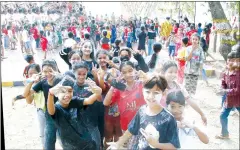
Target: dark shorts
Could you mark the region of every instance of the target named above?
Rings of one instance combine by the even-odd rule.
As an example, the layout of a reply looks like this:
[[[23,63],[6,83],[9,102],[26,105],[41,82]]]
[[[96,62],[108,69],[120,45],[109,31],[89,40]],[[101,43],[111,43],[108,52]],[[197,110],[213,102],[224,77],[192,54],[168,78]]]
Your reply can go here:
[[[169,56],[174,56],[175,54],[175,50],[176,46],[173,46],[169,45]]]
[[[138,45],[138,50],[146,50],[145,47],[145,45]]]

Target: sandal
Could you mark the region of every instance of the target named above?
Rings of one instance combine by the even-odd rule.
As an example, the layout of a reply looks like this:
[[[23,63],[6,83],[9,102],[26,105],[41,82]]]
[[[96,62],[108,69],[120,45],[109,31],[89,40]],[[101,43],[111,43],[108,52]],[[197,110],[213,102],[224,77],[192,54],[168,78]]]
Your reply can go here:
[[[229,138],[228,134],[227,136],[220,135],[216,135],[215,138],[218,139],[229,139]]]

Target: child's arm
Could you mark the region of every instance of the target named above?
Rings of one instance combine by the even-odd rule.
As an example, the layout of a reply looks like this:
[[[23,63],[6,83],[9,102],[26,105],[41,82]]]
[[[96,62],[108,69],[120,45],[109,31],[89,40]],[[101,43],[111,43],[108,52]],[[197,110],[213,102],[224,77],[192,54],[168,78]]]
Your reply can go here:
[[[23,96],[25,97],[27,103],[30,104],[32,103],[33,99],[33,95],[34,93],[29,94],[32,86],[33,84],[33,82],[30,83],[25,87]]]
[[[117,142],[110,142],[106,144],[110,145],[108,148],[108,150],[111,149],[122,149],[125,142],[126,143],[132,136],[132,135],[127,129],[122,136],[121,136]]]
[[[52,92],[49,91],[47,105],[48,112],[50,115],[54,115],[55,114],[55,110],[54,99],[54,95],[50,93]]]
[[[103,100],[103,104],[106,106],[109,106],[112,102],[113,91],[114,89],[112,86],[105,97],[104,102]]]
[[[198,128],[196,126],[194,127],[193,128],[193,129],[196,133],[201,141],[205,144],[208,144],[209,143],[209,139],[207,135]]]

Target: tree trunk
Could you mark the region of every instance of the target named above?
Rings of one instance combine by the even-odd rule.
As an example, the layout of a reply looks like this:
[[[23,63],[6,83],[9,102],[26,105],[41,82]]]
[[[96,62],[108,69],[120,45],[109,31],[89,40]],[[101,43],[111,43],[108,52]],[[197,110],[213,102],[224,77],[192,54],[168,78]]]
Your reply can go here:
[[[219,31],[215,31],[217,32],[221,31],[220,36],[220,44],[219,51],[220,53],[223,57],[225,61],[227,60],[227,56],[228,54],[231,50],[231,46],[230,42],[226,42],[231,40],[228,39],[231,39],[230,33],[231,31],[231,26],[228,20],[227,19],[223,9],[220,2],[215,2],[211,1],[213,2],[208,2],[210,9],[211,14],[213,19],[213,22],[216,23],[216,28],[219,28],[219,30],[217,29]]]

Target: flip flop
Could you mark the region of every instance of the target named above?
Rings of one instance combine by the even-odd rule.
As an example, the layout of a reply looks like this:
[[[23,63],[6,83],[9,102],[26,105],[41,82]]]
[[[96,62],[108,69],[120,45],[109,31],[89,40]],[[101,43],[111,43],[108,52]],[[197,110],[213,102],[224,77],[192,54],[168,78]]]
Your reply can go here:
[[[229,139],[229,136],[217,135],[214,137],[217,139]]]

